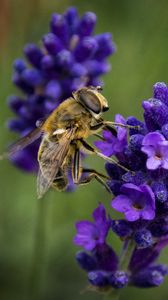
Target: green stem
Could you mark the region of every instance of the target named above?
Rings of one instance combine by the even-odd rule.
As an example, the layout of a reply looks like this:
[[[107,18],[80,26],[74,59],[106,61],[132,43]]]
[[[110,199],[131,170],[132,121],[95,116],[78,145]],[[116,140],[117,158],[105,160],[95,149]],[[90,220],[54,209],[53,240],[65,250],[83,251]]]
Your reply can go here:
[[[124,271],[126,271],[128,268],[129,263],[134,249],[135,245],[134,241],[130,239],[131,240],[126,241],[124,245],[122,253],[120,259],[120,269]]]
[[[37,300],[42,298],[40,296],[41,292],[42,282],[44,277],[45,267],[46,238],[46,229],[47,205],[48,201],[45,197],[39,200],[38,199],[37,210],[37,215],[35,231],[34,244],[34,250],[32,260],[32,265],[30,277],[30,284],[29,291],[30,299],[33,300]]]
[[[113,289],[108,293],[106,293],[103,299],[104,300],[119,300],[120,294],[120,290],[118,289]]]

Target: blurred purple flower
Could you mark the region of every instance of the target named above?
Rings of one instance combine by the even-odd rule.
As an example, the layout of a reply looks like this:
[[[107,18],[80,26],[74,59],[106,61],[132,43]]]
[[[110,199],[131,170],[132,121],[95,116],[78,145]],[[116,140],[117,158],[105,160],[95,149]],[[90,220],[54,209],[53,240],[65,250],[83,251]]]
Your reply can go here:
[[[56,13],[52,15],[50,23],[50,32],[44,35],[42,39],[42,46],[40,47],[31,43],[25,46],[24,51],[26,59],[20,59],[15,60],[14,65],[13,83],[22,91],[23,96],[11,96],[8,102],[11,109],[15,114],[16,118],[9,120],[8,125],[9,129],[17,133],[21,136],[35,128],[37,120],[46,118],[62,101],[71,96],[72,92],[83,86],[94,85],[101,85],[100,76],[110,71],[110,65],[107,61],[108,56],[114,53],[115,47],[110,33],[94,34],[94,30],[96,23],[96,15],[92,12],[87,12],[80,18],[77,11],[74,7],[68,9],[65,13],[61,15]],[[25,150],[21,151],[12,158],[13,163],[20,168],[29,172],[36,172],[38,168],[37,157],[38,148],[40,141],[38,140]]]

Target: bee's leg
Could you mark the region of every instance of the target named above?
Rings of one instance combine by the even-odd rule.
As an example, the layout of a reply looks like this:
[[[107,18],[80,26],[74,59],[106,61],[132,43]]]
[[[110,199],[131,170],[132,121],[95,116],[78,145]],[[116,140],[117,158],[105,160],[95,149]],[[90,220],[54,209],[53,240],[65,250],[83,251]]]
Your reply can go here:
[[[108,121],[103,121],[103,124],[106,126],[112,125],[113,126],[117,126],[130,129],[138,129],[136,130],[140,129],[140,126],[138,125],[132,125],[124,124],[116,122]]]
[[[115,128],[108,125],[105,125],[103,121],[99,122],[98,124],[91,126],[90,127],[91,132],[95,135],[97,135],[97,132],[103,129],[110,131],[114,136],[117,136],[117,132]],[[99,137],[100,139],[100,136]]]
[[[138,126],[134,126],[126,124],[119,123],[110,121],[105,121],[104,120],[100,121],[98,124],[91,126],[90,125],[90,129],[93,133],[93,134],[102,129],[103,129],[110,131],[115,137],[117,134],[117,130],[116,132],[115,126],[118,126],[124,128],[133,129],[137,129],[141,128],[137,125]]]
[[[92,146],[84,140],[82,138],[80,141],[84,149],[88,153],[96,154],[98,156],[109,162],[117,165],[121,168],[127,172],[131,171],[125,167],[124,166],[120,164],[112,158],[110,157],[105,156],[103,153],[99,152],[96,148]]]
[[[88,173],[88,176],[83,179],[77,184],[82,185],[89,183],[92,179],[95,179],[104,186],[109,193],[111,193],[111,191],[109,187],[105,181],[102,179],[107,179],[105,180],[111,179],[107,176],[104,176],[106,175],[100,173],[93,169],[91,169],[83,168],[82,170],[82,174],[84,173]]]
[[[77,148],[77,144],[74,149],[74,156],[72,168],[72,177],[75,184],[77,184],[79,181],[81,177],[81,172],[80,161],[81,163],[80,155],[80,151],[78,147]]]
[[[94,136],[98,137],[99,139],[104,140],[103,136],[99,135],[101,134],[94,133]]]

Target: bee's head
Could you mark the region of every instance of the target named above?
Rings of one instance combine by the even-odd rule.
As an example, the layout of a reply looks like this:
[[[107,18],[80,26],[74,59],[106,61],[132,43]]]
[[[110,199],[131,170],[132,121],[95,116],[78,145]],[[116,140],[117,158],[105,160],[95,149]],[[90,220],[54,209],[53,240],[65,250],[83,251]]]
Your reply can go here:
[[[95,87],[91,86],[87,87],[84,87],[79,89],[73,93],[74,99],[83,105],[83,106],[93,114],[98,116],[100,114],[108,110],[109,109],[107,100],[105,98],[100,92],[103,89],[99,86]]]

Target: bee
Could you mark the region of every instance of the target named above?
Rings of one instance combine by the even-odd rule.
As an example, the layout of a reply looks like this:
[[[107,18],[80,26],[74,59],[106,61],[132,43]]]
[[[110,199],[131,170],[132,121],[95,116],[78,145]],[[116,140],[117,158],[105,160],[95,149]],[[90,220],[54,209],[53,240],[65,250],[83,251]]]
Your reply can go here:
[[[126,171],[130,171],[129,170],[116,162],[113,158],[107,157],[100,152],[86,141],[88,137],[93,135],[101,137],[98,133],[103,129],[111,130],[115,134],[115,126],[132,127],[127,125],[119,124],[114,122],[104,121],[101,115],[109,109],[108,102],[101,92],[102,88],[98,86],[97,87],[90,86],[86,87],[83,87],[72,93],[72,96],[61,103],[48,117],[45,121],[38,121],[36,128],[9,148],[9,150],[0,158],[9,157],[21,150],[42,136],[42,138],[38,153],[39,169],[37,179],[37,195],[39,199],[52,187],[60,191],[65,190],[68,184],[68,171],[71,170],[73,181],[77,185],[89,183],[94,178],[106,187],[109,192],[109,186],[106,184],[107,176],[98,172],[97,170],[82,167],[81,160],[81,150],[90,154],[95,154],[107,161],[117,164]]]

